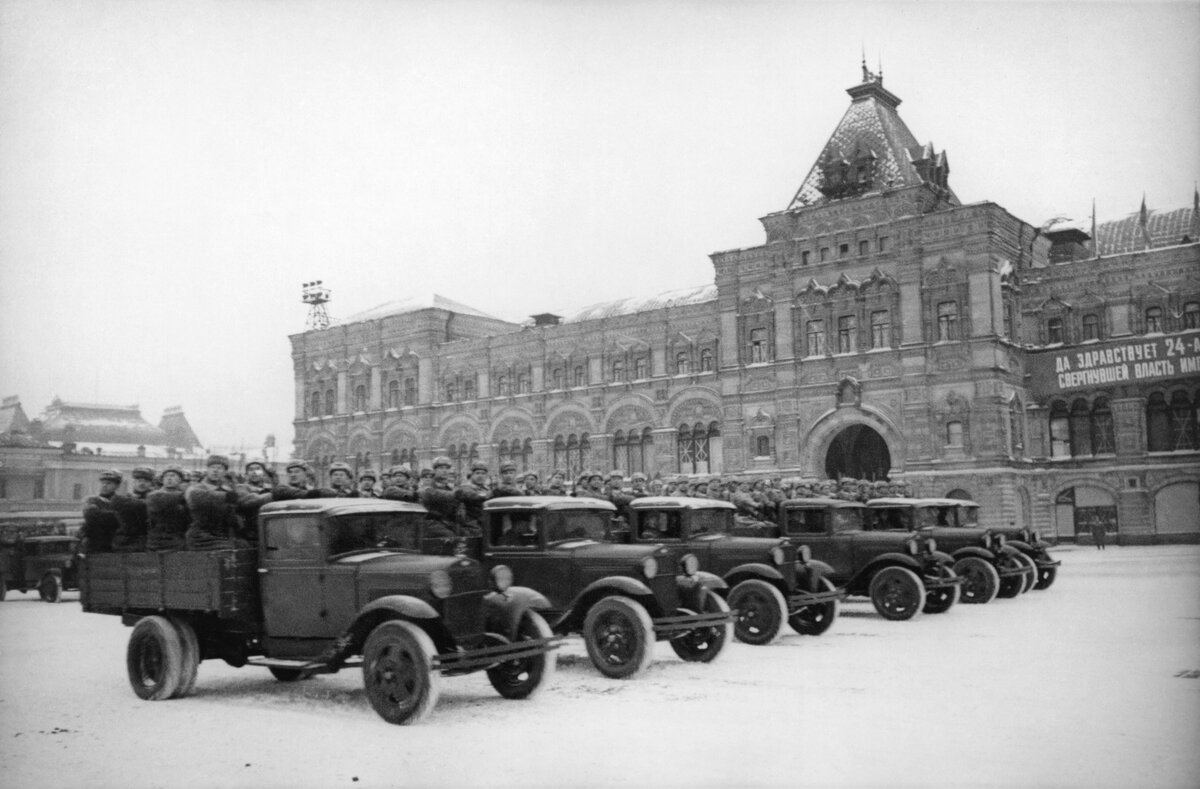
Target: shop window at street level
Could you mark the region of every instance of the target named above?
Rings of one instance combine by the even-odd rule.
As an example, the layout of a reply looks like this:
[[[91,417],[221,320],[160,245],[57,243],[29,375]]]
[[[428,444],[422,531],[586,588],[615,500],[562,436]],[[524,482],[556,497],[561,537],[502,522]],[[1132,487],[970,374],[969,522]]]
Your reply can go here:
[[[1148,399],[1146,410],[1147,432],[1147,447],[1149,451],[1169,451],[1173,448],[1171,438],[1170,412],[1165,395],[1161,392],[1153,392]]]
[[[1114,421],[1108,399],[1104,397],[1098,397],[1094,402],[1091,413],[1091,441],[1093,453],[1098,455],[1115,453],[1115,432]]]
[[[1198,446],[1197,435],[1196,413],[1192,403],[1186,392],[1178,391],[1171,396],[1171,427],[1173,450],[1192,450]]]

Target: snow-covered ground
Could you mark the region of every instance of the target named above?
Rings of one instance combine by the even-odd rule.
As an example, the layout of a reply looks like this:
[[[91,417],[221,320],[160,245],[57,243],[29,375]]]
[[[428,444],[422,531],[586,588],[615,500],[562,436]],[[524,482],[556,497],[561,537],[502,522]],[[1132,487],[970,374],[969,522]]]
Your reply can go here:
[[[832,630],[820,638],[787,635],[769,648],[732,644],[713,665],[684,664],[662,643],[650,671],[634,681],[605,680],[591,668],[579,639],[567,641],[553,683],[531,702],[504,701],[480,674],[444,680],[441,703],[424,725],[399,727],[386,724],[368,707],[357,668],[295,684],[277,683],[264,669],[234,669],[216,660],[202,664],[194,697],[149,703],[135,698],[124,676],[124,648],[129,631],[116,617],[81,614],[74,592],[59,606],[13,592],[0,606],[0,785],[11,788],[62,786],[378,787],[763,786],[1069,786],[1092,787],[1200,786],[1200,546],[1112,547],[1103,552],[1071,546],[1056,552],[1065,563],[1052,589],[900,623],[881,620],[866,601],[846,603]]]

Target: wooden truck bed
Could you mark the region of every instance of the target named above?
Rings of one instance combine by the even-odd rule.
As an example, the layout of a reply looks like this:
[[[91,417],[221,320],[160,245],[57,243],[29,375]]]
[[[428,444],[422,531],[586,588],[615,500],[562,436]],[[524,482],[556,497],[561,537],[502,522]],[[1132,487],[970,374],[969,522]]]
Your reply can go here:
[[[256,550],[184,551],[90,554],[80,562],[81,603],[85,612],[116,614],[141,612],[178,611],[214,613],[220,618],[253,619],[258,617],[258,587]]]

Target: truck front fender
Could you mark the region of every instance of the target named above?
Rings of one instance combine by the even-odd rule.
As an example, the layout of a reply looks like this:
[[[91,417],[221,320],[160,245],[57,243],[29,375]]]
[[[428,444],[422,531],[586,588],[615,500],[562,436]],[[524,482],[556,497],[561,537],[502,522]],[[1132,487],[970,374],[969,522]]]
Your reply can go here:
[[[1027,555],[1036,553],[1035,549],[1028,543],[1020,540],[1007,540],[1006,545],[1014,548]]]
[[[931,552],[931,556],[940,563],[952,565],[956,559],[955,557],[945,552],[939,550]]]
[[[493,591],[485,596],[485,626],[488,631],[504,635],[508,639],[513,640],[517,639],[517,630],[524,613],[529,610],[546,610],[550,608],[549,600],[537,591],[524,587],[511,587],[503,593]]]
[[[923,566],[915,557],[897,552],[886,552],[878,556],[859,572],[854,580],[861,581],[865,589],[871,578],[884,567],[891,566],[899,566],[913,571],[919,578],[923,576]]]
[[[430,635],[439,652],[452,651],[453,644],[437,612],[427,603],[417,598],[405,595],[390,595],[373,600],[361,609],[353,622],[336,640],[328,654],[322,656],[322,661],[336,665],[349,655],[360,654],[367,637],[373,629],[383,622],[394,619],[411,621]]]
[[[951,557],[951,562],[970,557],[975,557],[980,558],[990,563],[995,562],[995,555],[991,550],[976,546],[967,546],[954,551]]]
[[[783,582],[783,575],[778,569],[764,563],[747,563],[733,568],[723,576],[730,585],[735,585],[746,579],[755,578],[772,582]]]

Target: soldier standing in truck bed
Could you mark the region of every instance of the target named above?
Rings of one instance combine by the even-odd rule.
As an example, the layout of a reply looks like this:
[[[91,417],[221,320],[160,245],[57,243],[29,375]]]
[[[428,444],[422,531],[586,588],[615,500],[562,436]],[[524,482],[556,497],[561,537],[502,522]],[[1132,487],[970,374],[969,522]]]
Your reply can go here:
[[[264,461],[253,460],[246,464],[246,481],[236,486],[238,497],[236,509],[240,521],[238,536],[252,544],[257,544],[257,517],[259,509],[265,504],[274,500],[272,484]]]
[[[516,476],[517,469],[514,463],[507,461],[501,464],[499,472],[499,480],[492,489],[490,498],[496,498],[527,495],[526,490],[518,484]]]
[[[150,551],[177,550],[185,548],[185,533],[191,523],[185,500],[185,493],[182,487],[185,476],[183,469],[178,466],[169,466],[160,473],[161,487],[148,493],[146,501],[148,523],[146,549]]]
[[[148,518],[146,502],[147,496],[154,488],[154,472],[151,467],[140,466],[133,469],[131,473],[132,484],[130,493],[126,495],[116,495],[111,502],[120,525],[113,537],[113,551],[118,552],[143,552],[146,548],[146,538],[148,527]]]
[[[353,471],[348,464],[341,462],[335,462],[329,466],[330,489],[323,489],[329,497],[358,497],[358,492],[353,485]]]
[[[100,491],[98,495],[90,497],[86,500],[83,509],[84,524],[80,532],[79,554],[110,552],[113,550],[113,538],[120,524],[113,507],[113,500],[122,480],[122,474],[114,468],[100,474]]]
[[[206,472],[202,481],[191,484],[184,495],[192,521],[185,535],[187,550],[211,550],[238,547],[234,540],[239,524],[235,509],[239,498],[232,477],[229,473],[229,460],[222,455],[211,455],[206,462]]]
[[[418,494],[420,503],[426,508],[431,519],[440,523],[452,530],[457,530],[459,501],[455,490],[448,480],[452,465],[448,457],[440,456],[433,460],[432,475],[420,486]]]
[[[488,470],[487,465],[479,461],[471,463],[469,476],[457,489],[455,493],[461,507],[461,523],[473,534],[481,534],[481,526],[483,518],[483,503],[492,497],[492,491],[487,482]]]
[[[281,501],[306,498],[311,498],[312,490],[308,483],[308,476],[309,470],[306,462],[302,460],[292,460],[285,466],[285,479],[283,483],[275,486],[271,492],[273,501]]]
[[[401,466],[393,466],[389,478],[389,482],[383,489],[382,498],[413,503],[418,502],[418,496],[416,488],[413,482],[411,473],[407,467]]]

